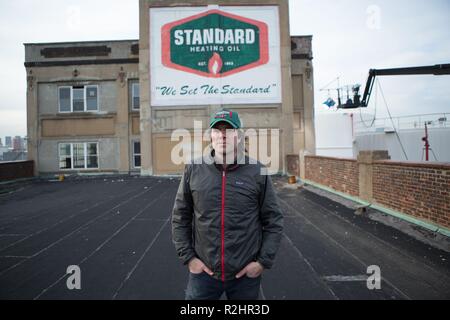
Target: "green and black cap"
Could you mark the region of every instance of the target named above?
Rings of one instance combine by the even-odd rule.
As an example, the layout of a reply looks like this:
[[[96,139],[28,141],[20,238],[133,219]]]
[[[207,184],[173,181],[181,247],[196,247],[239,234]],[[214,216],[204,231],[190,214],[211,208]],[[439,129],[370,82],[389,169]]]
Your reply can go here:
[[[238,113],[234,111],[224,109],[215,113],[211,118],[209,127],[212,128],[218,123],[221,122],[226,122],[230,124],[233,128],[237,129],[241,128],[241,122]]]

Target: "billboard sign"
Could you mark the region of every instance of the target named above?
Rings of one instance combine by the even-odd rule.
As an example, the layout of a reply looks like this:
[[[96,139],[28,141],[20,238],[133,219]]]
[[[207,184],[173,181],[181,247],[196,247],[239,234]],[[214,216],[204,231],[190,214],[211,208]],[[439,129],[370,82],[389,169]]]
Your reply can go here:
[[[281,103],[281,89],[280,48],[278,16],[278,8],[274,6],[250,7],[213,7],[150,8],[150,65],[151,105],[156,106],[189,105]]]

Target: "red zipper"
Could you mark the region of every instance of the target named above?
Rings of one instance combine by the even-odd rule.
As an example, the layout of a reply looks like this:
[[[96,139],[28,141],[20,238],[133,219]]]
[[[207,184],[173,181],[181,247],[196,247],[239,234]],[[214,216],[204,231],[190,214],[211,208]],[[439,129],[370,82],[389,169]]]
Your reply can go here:
[[[225,239],[224,235],[225,227],[224,229],[225,217],[225,193],[226,179],[226,175],[225,171],[223,171],[222,178],[222,196],[221,217],[221,265],[222,277],[222,281],[225,281]]]

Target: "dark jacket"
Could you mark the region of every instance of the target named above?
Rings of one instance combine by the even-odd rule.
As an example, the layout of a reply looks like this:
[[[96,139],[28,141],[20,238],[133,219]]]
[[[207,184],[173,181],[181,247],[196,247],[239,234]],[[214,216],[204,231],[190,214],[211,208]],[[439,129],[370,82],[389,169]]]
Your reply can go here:
[[[236,274],[252,261],[259,261],[268,270],[272,265],[281,240],[283,227],[283,218],[270,177],[260,174],[261,164],[248,164],[248,157],[245,164],[229,166],[225,172],[220,165],[212,164],[187,164],[176,196],[172,217],[172,231],[173,241],[178,254],[183,263],[187,264],[193,257],[197,257],[209,268],[214,272],[214,277],[223,281],[234,279]]]

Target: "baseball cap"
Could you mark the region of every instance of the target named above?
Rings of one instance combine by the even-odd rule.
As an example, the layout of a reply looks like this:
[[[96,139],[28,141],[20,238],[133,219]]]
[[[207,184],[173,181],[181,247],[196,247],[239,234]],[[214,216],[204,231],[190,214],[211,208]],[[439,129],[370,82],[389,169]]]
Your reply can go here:
[[[214,114],[211,118],[209,127],[211,128],[219,122],[226,122],[230,124],[233,128],[237,129],[241,127],[241,122],[238,113],[234,111],[223,109]]]

